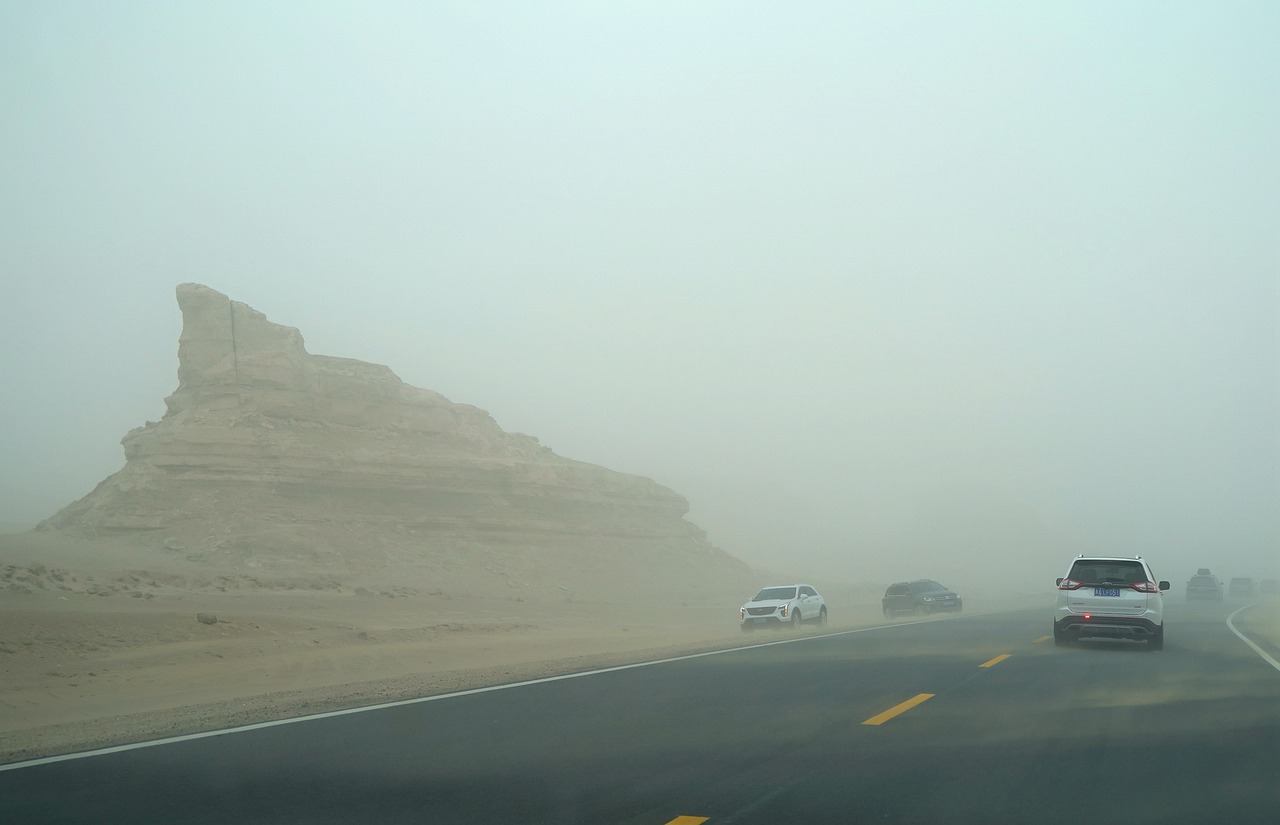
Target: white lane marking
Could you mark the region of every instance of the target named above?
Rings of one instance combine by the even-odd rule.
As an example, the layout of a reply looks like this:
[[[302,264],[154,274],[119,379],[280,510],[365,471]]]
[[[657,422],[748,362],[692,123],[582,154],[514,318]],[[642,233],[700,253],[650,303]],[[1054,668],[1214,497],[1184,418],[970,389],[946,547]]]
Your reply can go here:
[[[68,754],[59,755],[0,765],[1,772],[72,760],[113,754],[133,750],[322,719],[515,688],[700,658],[745,650],[906,626],[917,622],[881,625],[792,638],[763,643],[683,655],[659,660],[635,663],[447,693],[250,724]]]
[[[1242,633],[1235,627],[1233,621],[1238,614],[1255,605],[1249,604],[1238,609],[1227,618],[1226,623],[1229,629],[1263,659],[1279,672],[1280,670],[1280,662],[1273,658],[1265,651]]]

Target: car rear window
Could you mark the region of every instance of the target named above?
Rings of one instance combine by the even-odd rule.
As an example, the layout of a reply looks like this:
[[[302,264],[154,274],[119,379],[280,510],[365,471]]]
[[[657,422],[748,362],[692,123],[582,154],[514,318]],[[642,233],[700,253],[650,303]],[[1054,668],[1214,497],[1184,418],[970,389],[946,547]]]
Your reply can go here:
[[[1079,560],[1074,563],[1068,578],[1086,585],[1091,584],[1113,583],[1132,584],[1148,580],[1140,562],[1119,561]]]

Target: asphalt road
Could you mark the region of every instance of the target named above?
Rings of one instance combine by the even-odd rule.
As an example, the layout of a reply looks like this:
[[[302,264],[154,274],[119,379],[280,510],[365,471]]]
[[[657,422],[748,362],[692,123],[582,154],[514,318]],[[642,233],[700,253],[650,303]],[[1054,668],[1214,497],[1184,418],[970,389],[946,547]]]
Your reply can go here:
[[[1049,638],[1050,610],[949,618],[846,633],[759,633],[759,647],[448,697],[40,764],[0,766],[0,823],[634,823],[638,825],[753,823],[1061,823],[1280,822],[1280,672],[1234,635],[1225,621],[1233,606],[1169,603],[1163,653],[1129,642],[1101,641],[1056,649]]]

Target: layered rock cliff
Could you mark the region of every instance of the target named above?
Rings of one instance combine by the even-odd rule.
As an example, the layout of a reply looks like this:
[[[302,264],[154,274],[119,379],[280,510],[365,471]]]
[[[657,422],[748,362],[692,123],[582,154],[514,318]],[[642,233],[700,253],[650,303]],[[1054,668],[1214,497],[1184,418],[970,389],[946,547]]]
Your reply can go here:
[[[236,554],[255,563],[285,558],[369,561],[415,555],[462,562],[467,552],[503,556],[506,570],[515,556],[529,569],[555,558],[576,565],[595,552],[709,558],[736,568],[743,566],[710,544],[701,530],[686,520],[687,501],[652,480],[561,457],[529,436],[504,432],[486,412],[405,384],[386,366],[307,353],[299,330],[273,323],[261,313],[208,287],[185,283],[176,289],[184,323],[179,343],[179,383],[161,420],[136,429],[123,438],[126,466],[42,524],[41,529],[72,529],[93,534],[146,534],[171,549],[191,554]]]

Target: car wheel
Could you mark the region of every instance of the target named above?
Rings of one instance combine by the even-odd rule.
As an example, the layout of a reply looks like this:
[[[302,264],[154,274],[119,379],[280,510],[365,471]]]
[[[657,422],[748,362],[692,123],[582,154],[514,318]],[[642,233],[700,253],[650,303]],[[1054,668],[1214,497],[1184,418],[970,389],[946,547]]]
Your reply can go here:
[[[922,616],[926,615],[927,611],[924,605],[916,605],[913,612],[917,616]]]
[[[820,609],[820,613],[817,622],[819,626],[825,627],[827,624],[827,610],[825,606]]]
[[[1155,633],[1149,638],[1148,643],[1149,649],[1153,651],[1162,651],[1164,647],[1164,631],[1163,624],[1157,627]]]
[[[1060,647],[1069,645],[1070,640],[1067,634],[1059,629],[1055,622],[1053,630],[1054,645]]]
[[[887,619],[892,617],[893,613],[887,606],[882,609],[883,616]]]
[[[797,631],[800,629],[803,619],[801,613],[797,610],[792,613],[791,618],[791,629]]]

